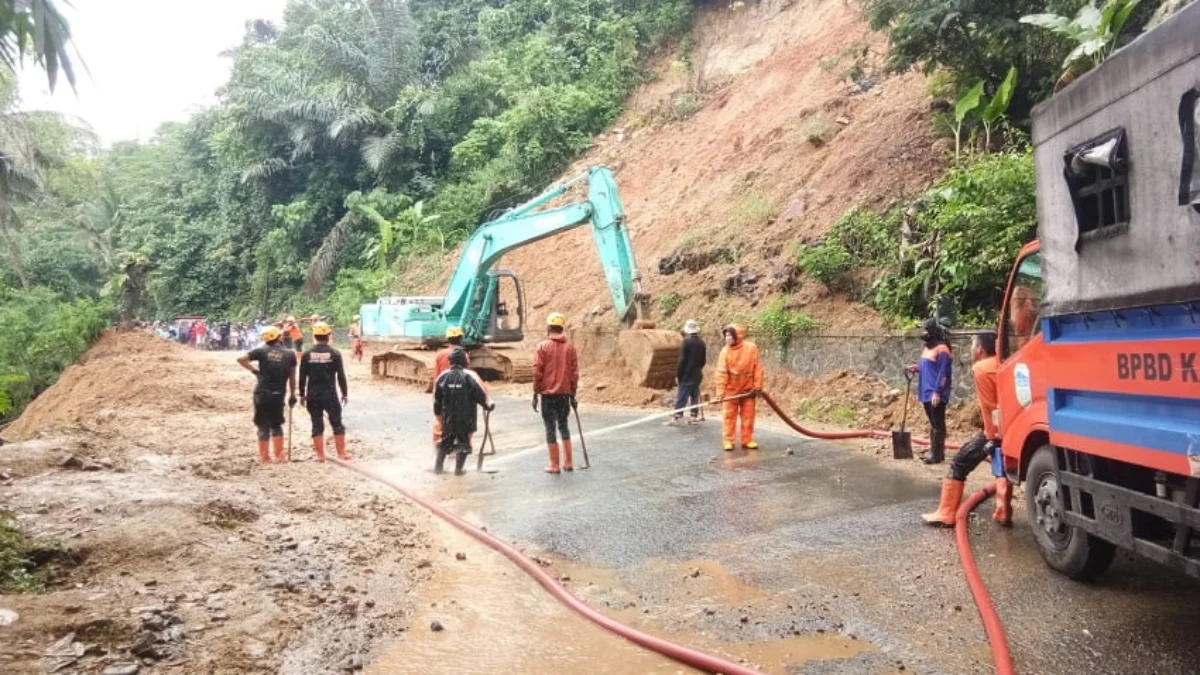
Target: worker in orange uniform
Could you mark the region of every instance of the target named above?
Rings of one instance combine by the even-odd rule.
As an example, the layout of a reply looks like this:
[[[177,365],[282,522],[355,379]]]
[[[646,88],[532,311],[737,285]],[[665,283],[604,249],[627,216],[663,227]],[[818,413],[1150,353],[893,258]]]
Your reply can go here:
[[[359,315],[355,315],[349,329],[349,335],[351,340],[352,352],[352,356],[356,361],[361,362],[364,354],[364,347],[361,335],[361,321]]]
[[[452,365],[449,358],[456,348],[460,348],[464,338],[464,330],[458,326],[450,326],[446,329],[445,336],[447,344],[435,356],[432,377],[427,387],[427,393],[432,393],[437,381],[442,374],[451,369]],[[443,426],[440,417],[435,415],[432,426],[432,434],[435,451],[440,448],[443,434]],[[470,365],[469,355],[464,348],[463,352],[466,357],[464,368],[469,369]]]
[[[290,321],[288,322],[287,329],[288,336],[292,343],[292,348],[299,354],[303,353],[304,334],[297,320],[293,317],[289,317]],[[302,319],[307,321],[308,319]]]
[[[559,313],[551,313],[547,320],[547,337],[538,344],[534,355],[533,372],[533,409],[538,412],[540,399],[542,417],[546,434],[549,458],[549,464],[543,471],[552,474],[560,474],[560,448],[557,438],[561,437],[562,462],[561,470],[573,471],[573,452],[569,426],[569,417],[571,410],[577,408],[576,396],[579,378],[578,356],[574,347],[567,341],[565,333],[566,317]]]
[[[756,409],[756,397],[763,389],[764,373],[759,350],[756,344],[746,340],[746,327],[732,323],[723,329],[725,344],[718,358],[716,374],[717,399],[723,399],[723,450],[733,452],[737,422],[740,417],[742,448],[756,450],[759,446],[753,439]]]
[[[997,407],[997,373],[999,362],[996,353],[996,334],[991,331],[975,335],[972,348],[973,365],[972,370],[981,415],[983,419],[984,430],[965,444],[951,459],[947,477],[943,481],[940,503],[936,511],[922,515],[923,520],[930,525],[951,527],[955,526],[955,516],[962,498],[965,481],[971,471],[994,456],[1001,438],[994,417]],[[1011,484],[1006,477],[1000,476],[995,480],[996,502],[992,519],[1004,526],[1011,525]]]

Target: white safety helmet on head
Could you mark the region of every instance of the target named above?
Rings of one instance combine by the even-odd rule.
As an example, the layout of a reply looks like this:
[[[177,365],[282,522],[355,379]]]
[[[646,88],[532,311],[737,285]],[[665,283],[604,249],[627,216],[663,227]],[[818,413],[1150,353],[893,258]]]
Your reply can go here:
[[[700,333],[700,328],[698,322],[695,320],[689,320],[685,322],[683,329],[683,333],[690,335],[695,335]]]

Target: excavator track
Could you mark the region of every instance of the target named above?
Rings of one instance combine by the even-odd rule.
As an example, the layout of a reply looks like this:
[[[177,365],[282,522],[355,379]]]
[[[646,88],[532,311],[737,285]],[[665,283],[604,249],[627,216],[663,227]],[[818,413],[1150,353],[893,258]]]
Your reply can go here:
[[[372,356],[371,363],[373,376],[399,380],[424,387],[428,387],[431,382],[436,352],[422,349],[394,349]]]
[[[375,377],[395,379],[429,388],[432,378],[436,351],[418,348],[405,349],[395,348],[371,357],[372,373]],[[483,380],[527,383],[532,381],[532,355],[523,350],[511,348],[488,346],[470,350],[471,368],[479,373]]]

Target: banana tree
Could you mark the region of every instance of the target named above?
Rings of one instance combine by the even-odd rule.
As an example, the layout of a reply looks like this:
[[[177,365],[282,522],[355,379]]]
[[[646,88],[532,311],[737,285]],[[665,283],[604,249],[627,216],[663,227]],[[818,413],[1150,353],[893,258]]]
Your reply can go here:
[[[985,149],[991,150],[991,132],[996,123],[1004,117],[1011,102],[1017,80],[1018,72],[1015,66],[1009,69],[1005,79],[998,88],[995,94],[981,112],[981,119],[985,132]]]
[[[954,121],[953,128],[955,135],[955,156],[956,160],[961,156],[961,141],[966,121],[971,112],[977,109],[980,105],[984,89],[984,82],[981,80],[956,101],[954,109]]]
[[[1116,49],[1121,33],[1130,16],[1141,0],[1108,0],[1099,8],[1093,3],[1081,7],[1073,18],[1050,13],[1032,14],[1021,17],[1020,22],[1040,27],[1066,37],[1075,42],[1075,46],[1063,62],[1064,71],[1059,83],[1066,83],[1083,72],[1099,64]]]

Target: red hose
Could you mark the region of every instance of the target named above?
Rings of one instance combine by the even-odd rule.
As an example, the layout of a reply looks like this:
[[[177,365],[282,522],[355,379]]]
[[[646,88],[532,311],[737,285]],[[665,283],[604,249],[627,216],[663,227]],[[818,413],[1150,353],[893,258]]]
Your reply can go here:
[[[961,504],[956,514],[956,534],[957,546],[962,566],[988,638],[997,675],[1014,675],[1013,663],[1004,629],[979,572],[970,545],[967,519],[971,511],[995,493],[995,486],[990,484],[971,496]]]
[[[354,471],[390,487],[465,533],[507,557],[532,577],[554,597],[569,608],[595,624],[632,642],[689,666],[711,673],[720,673],[726,675],[764,675],[758,671],[646,634],[607,617],[588,606],[572,594],[534,561],[509,545],[433,503],[422,498],[375,471],[353,463],[330,458],[330,462]]]
[[[878,430],[855,430],[831,432],[822,432],[809,429],[801,425],[785,412],[782,408],[766,391],[758,393],[776,414],[782,420],[790,427],[802,435],[809,437],[828,440],[836,440],[866,438],[887,439],[891,437],[891,432]],[[912,441],[915,445],[929,446],[930,440],[913,436]],[[947,443],[945,449],[956,450],[960,448],[961,444]]]

